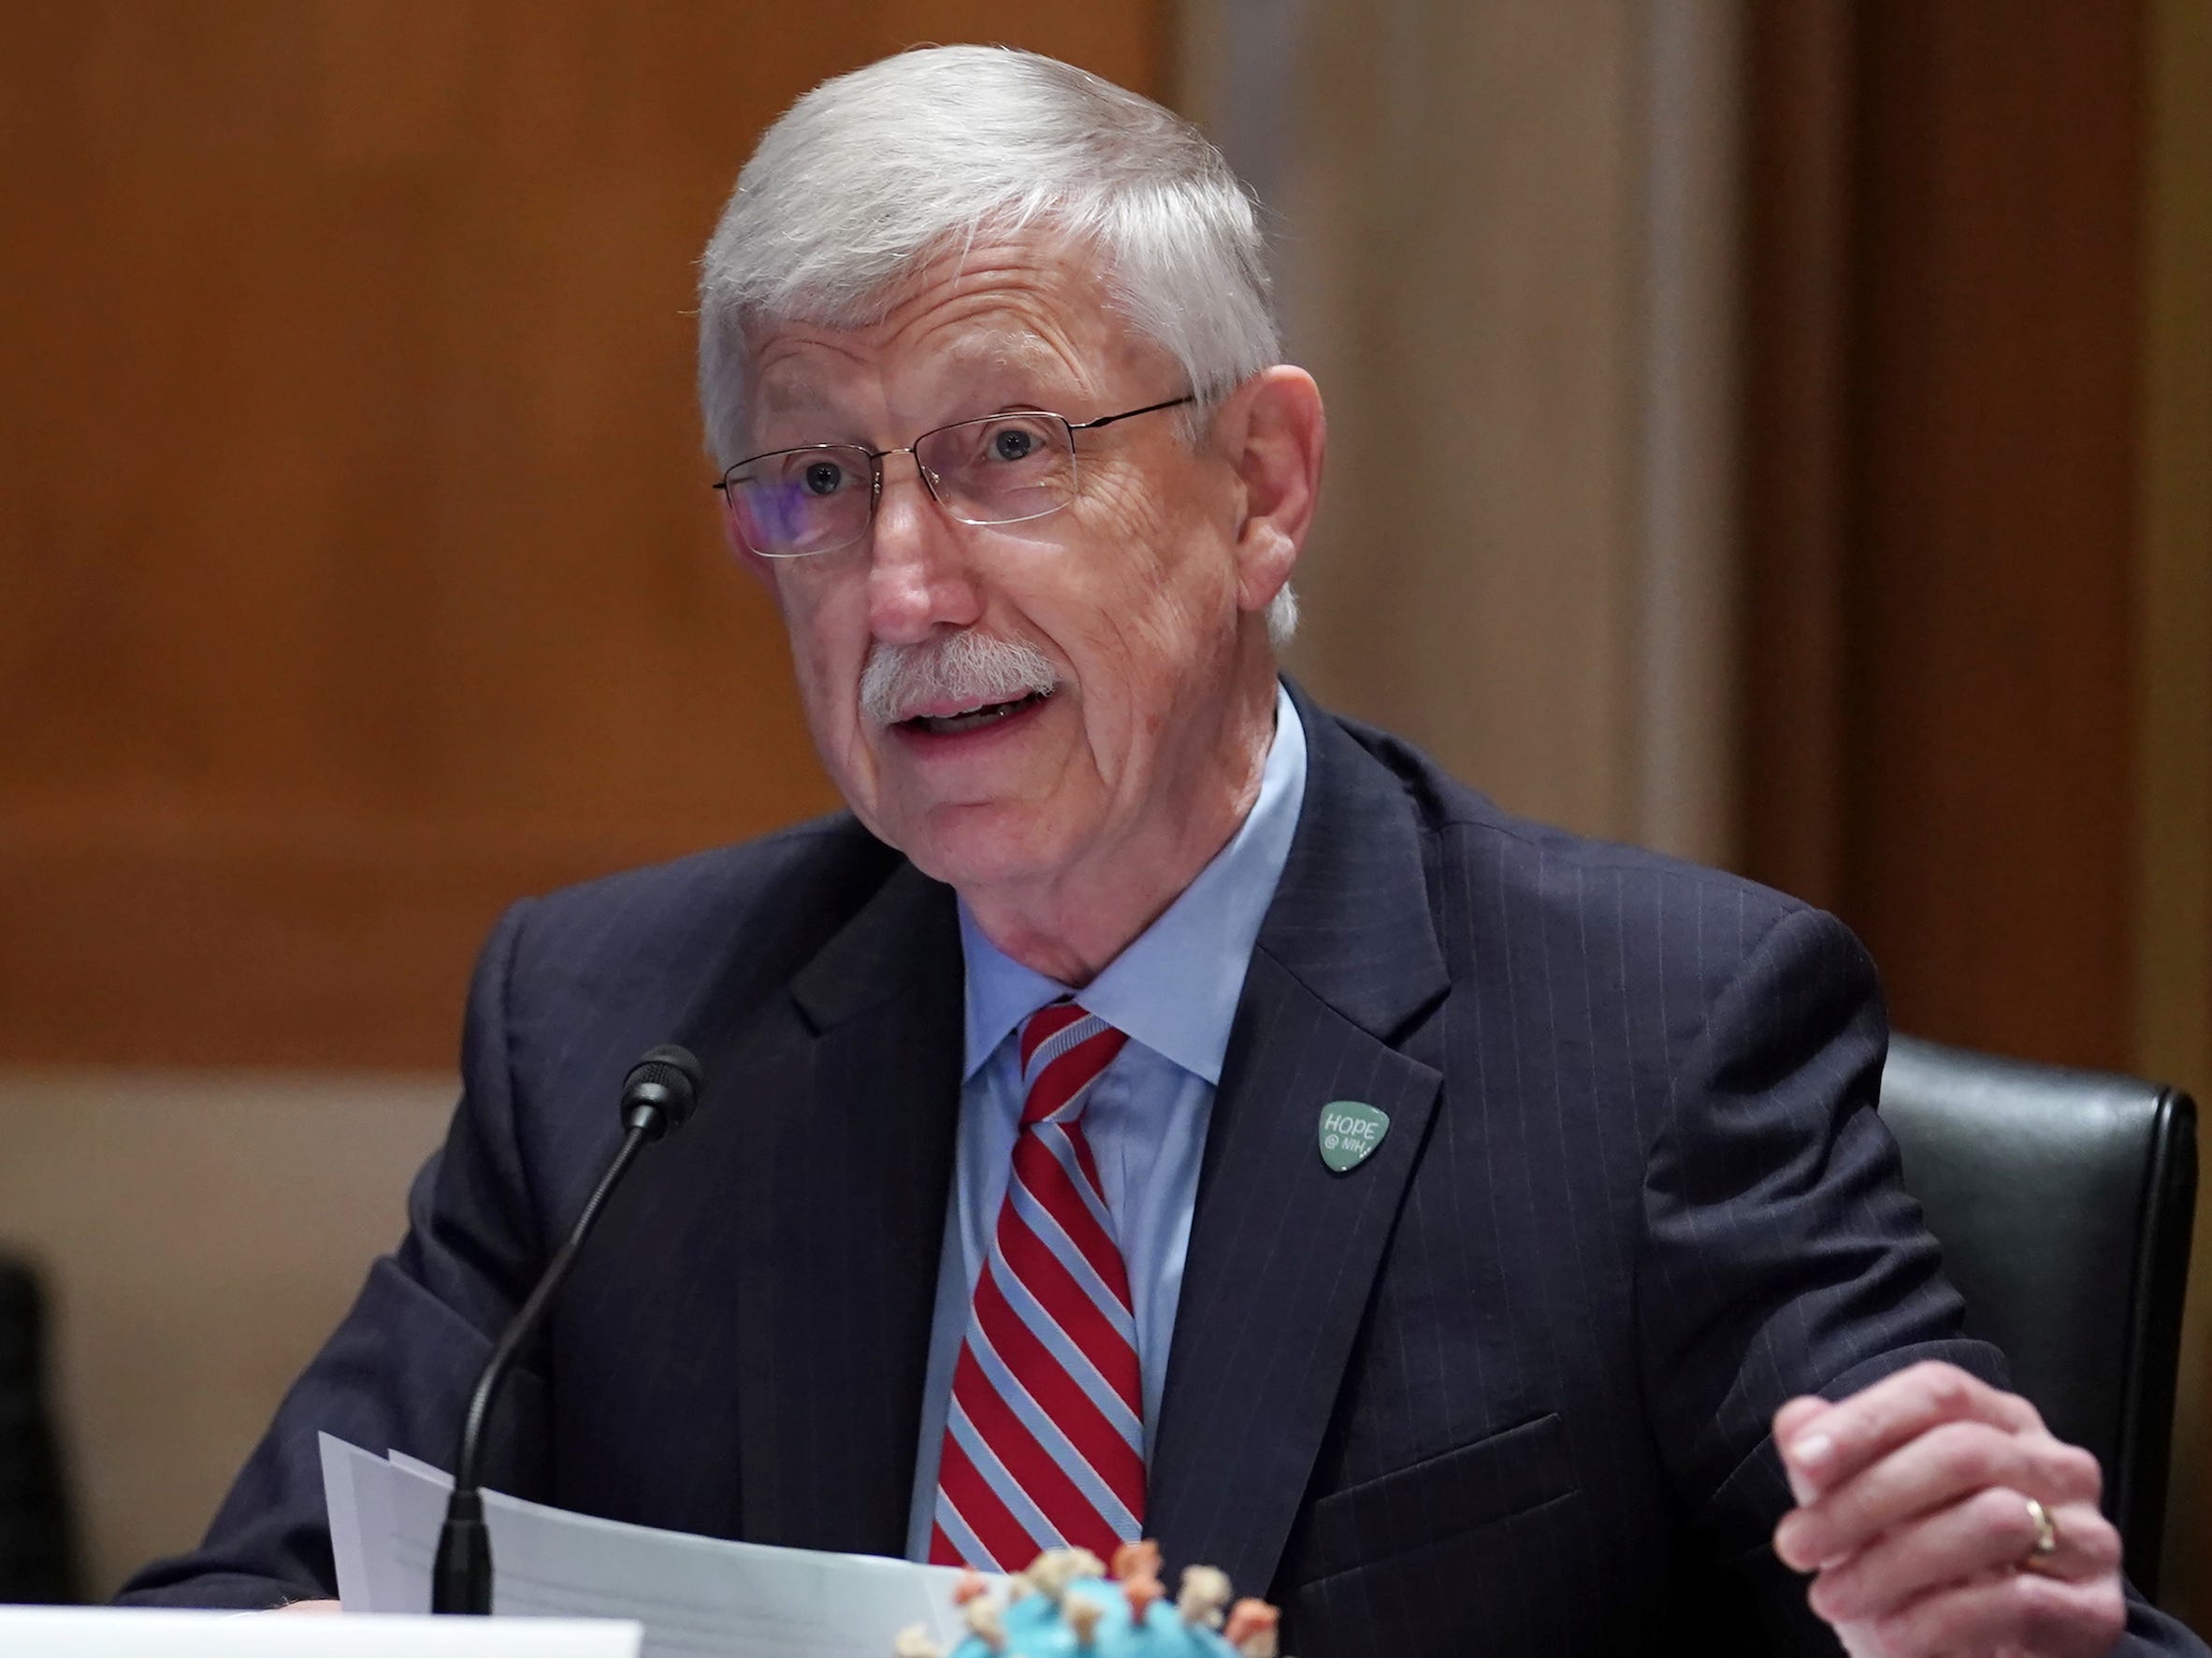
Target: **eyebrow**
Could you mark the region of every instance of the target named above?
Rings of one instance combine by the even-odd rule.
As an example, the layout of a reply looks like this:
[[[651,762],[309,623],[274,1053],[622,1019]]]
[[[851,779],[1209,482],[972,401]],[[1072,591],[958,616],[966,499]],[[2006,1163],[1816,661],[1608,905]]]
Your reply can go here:
[[[811,380],[765,379],[756,382],[755,396],[759,404],[756,415],[782,415],[815,412],[825,414],[833,412],[817,382]]]
[[[821,442],[853,442],[867,446],[860,432],[812,381],[769,381],[757,382],[753,407],[746,411],[744,424],[745,448],[749,452],[770,453],[782,448]],[[772,425],[788,428],[773,439],[768,435]]]

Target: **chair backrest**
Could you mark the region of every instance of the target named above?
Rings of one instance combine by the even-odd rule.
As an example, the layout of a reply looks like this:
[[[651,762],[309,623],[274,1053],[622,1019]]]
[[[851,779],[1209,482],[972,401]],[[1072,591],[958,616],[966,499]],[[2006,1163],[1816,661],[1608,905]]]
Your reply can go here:
[[[1945,1269],[1965,1298],[1968,1333],[1998,1345],[2009,1358],[2015,1388],[2035,1405],[2056,1435],[2094,1451],[2104,1470],[2104,1509],[2122,1534],[2128,1575],[2147,1596],[2156,1594],[2182,1312],[2196,1189],[2195,1107],[2187,1093],[2132,1077],[2031,1064],[1902,1037],[1894,1039],[1882,1082],[1880,1110],[1901,1146],[1904,1180],[1943,1248]]]
[[[80,1583],[59,1458],[46,1397],[42,1306],[36,1280],[26,1265],[0,1255],[0,1602],[67,1602],[77,1599]]]

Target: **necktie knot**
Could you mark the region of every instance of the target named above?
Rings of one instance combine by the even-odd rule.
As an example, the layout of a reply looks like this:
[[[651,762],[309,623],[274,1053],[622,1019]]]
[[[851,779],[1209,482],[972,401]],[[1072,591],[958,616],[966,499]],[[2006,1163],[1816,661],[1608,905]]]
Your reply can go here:
[[[1048,1120],[1069,1123],[1079,1117],[1092,1085],[1126,1043],[1127,1035],[1067,999],[1041,1008],[1022,1023],[1019,1044],[1025,1101],[1020,1125],[1025,1128]]]

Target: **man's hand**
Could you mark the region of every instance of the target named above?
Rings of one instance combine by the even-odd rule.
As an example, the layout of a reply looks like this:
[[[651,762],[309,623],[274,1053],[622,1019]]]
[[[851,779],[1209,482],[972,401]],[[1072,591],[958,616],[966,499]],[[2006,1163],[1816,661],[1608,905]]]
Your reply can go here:
[[[1794,1398],[1776,1413],[1772,1432],[1800,1507],[1781,1520],[1773,1543],[1784,1563],[1816,1575],[1808,1597],[1814,1610],[1835,1627],[1853,1658],[2104,1658],[2125,1627],[2119,1538],[2098,1508],[2102,1475],[2092,1454],[2053,1438],[2031,1406],[1948,1364],[1923,1362],[1834,1405],[1815,1398]],[[2043,1507],[2056,1546],[2038,1555],[2040,1529],[2030,1497]]]

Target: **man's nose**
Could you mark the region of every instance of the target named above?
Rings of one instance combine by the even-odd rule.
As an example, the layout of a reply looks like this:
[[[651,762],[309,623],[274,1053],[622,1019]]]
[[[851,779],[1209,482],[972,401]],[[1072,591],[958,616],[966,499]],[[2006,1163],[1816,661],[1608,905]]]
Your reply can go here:
[[[945,626],[966,626],[979,618],[980,605],[961,531],[929,490],[911,454],[898,453],[884,456],[882,488],[874,521],[870,552],[869,590],[870,627],[875,637],[890,642],[916,642]]]

